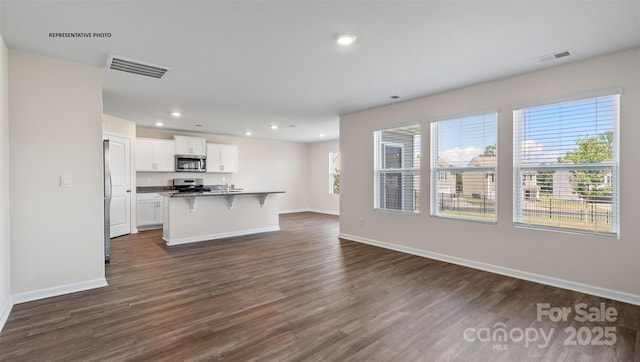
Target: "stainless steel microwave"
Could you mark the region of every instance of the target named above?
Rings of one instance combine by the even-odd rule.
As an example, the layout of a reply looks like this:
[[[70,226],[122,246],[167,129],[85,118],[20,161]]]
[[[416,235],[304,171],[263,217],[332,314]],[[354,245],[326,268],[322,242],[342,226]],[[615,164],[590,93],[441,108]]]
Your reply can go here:
[[[176,172],[206,172],[206,156],[182,155],[175,155],[175,168]]]

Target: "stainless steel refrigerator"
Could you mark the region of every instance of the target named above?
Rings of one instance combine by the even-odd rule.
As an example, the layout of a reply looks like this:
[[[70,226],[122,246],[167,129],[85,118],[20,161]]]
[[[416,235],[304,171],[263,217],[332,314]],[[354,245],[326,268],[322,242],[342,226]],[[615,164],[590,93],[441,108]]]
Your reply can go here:
[[[112,194],[112,188],[109,149],[109,140],[103,140],[103,169],[104,178],[103,182],[104,186],[104,254],[106,263],[110,262],[110,210]]]

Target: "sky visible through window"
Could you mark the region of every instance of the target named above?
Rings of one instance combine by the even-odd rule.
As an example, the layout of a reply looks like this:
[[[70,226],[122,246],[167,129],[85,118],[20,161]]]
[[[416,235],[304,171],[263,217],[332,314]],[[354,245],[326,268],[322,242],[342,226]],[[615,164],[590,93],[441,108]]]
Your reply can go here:
[[[523,155],[522,162],[528,164],[557,164],[559,157],[565,156],[567,151],[572,151],[577,148],[578,140],[595,137],[613,130],[615,119],[614,101],[612,96],[601,97],[529,108],[522,111],[525,125],[521,136]],[[483,154],[487,146],[496,145],[496,133],[495,122],[496,114],[487,114],[438,122],[438,128],[439,156],[453,166],[462,167],[467,166],[471,159]]]
[[[472,158],[483,155],[487,146],[496,145],[496,112],[492,114],[473,116],[438,122],[438,155],[451,165],[457,167],[467,167]]]
[[[567,151],[574,151],[578,146],[578,141],[602,135],[609,131],[613,131],[615,114],[614,107],[614,101],[612,96],[602,97],[530,108],[523,110],[524,124],[521,140],[522,144],[522,163],[533,165],[558,164],[558,158],[566,155]]]

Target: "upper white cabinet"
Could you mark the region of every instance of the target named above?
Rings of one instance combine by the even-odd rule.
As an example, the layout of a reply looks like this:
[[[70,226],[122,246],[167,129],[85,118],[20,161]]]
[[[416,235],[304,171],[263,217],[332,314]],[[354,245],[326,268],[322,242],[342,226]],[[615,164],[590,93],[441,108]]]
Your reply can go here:
[[[175,172],[175,155],[174,151],[175,147],[175,142],[171,140],[144,138],[136,138],[136,171],[145,172]]]
[[[174,135],[175,143],[175,155],[191,155],[206,156],[206,138],[194,137],[182,136]]]
[[[238,148],[234,145],[220,144],[208,143],[206,147],[207,151],[207,172],[214,173],[232,173],[237,172],[238,168],[237,156]]]

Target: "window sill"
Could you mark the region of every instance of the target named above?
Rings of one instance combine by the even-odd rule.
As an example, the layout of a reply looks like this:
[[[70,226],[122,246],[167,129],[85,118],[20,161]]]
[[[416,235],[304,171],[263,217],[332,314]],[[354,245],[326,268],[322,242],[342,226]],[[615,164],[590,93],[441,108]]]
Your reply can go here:
[[[431,218],[443,219],[461,221],[465,222],[469,222],[485,224],[496,224],[498,223],[496,219],[471,218],[465,217],[447,216],[430,214]]]
[[[545,231],[563,233],[576,235],[587,236],[601,237],[613,239],[620,239],[619,233],[611,232],[595,232],[561,228],[549,227],[514,222],[513,226],[516,228],[525,229]]]
[[[377,212],[393,214],[409,215],[418,216],[420,215],[420,212],[409,211],[395,210],[390,209],[374,208],[374,211]]]

